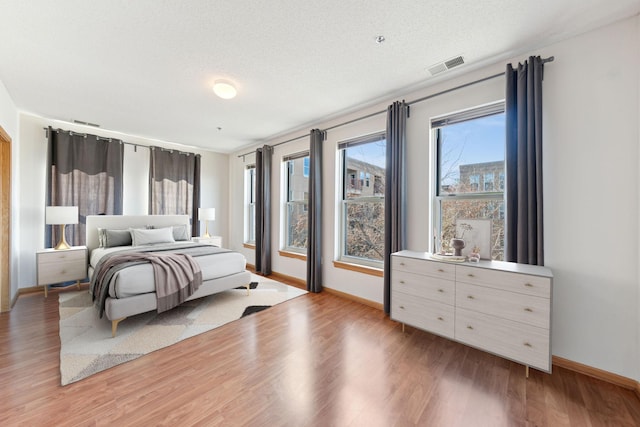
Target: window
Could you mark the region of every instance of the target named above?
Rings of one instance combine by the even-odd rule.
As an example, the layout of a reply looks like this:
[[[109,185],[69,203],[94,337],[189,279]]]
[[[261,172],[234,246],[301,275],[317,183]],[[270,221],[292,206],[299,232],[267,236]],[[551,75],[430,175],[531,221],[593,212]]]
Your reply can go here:
[[[467,249],[477,245],[486,252],[481,256],[499,260],[504,259],[504,239],[505,225],[504,220],[505,128],[504,103],[500,102],[434,119],[431,125],[436,146],[436,169],[434,211],[434,220],[438,241],[446,251],[451,238],[458,237],[463,233]]]
[[[245,219],[246,228],[245,231],[245,243],[255,244],[255,228],[256,230],[255,218],[256,176],[256,165],[247,165],[245,173],[245,192],[246,196]]]
[[[384,206],[386,151],[386,142],[384,134],[376,134],[353,140],[346,141],[339,144],[340,156],[342,171],[342,187],[340,192],[342,197],[339,222],[340,226],[340,252],[338,258],[341,261],[377,267],[382,267],[384,251]]]
[[[285,208],[286,212],[284,216],[285,223],[284,230],[284,250],[289,251],[306,254],[307,250],[308,216],[309,163],[309,152],[304,152],[284,157],[283,161],[286,190],[286,204]]]

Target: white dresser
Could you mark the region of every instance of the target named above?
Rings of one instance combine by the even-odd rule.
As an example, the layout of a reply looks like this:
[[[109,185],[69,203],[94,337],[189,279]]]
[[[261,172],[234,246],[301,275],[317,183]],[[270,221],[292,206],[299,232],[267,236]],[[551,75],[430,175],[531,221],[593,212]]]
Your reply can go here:
[[[477,263],[452,263],[431,259],[428,253],[405,250],[392,254],[391,271],[391,317],[395,320],[495,354],[546,372],[551,372],[551,320],[552,272],[545,267],[495,261],[481,261]]]

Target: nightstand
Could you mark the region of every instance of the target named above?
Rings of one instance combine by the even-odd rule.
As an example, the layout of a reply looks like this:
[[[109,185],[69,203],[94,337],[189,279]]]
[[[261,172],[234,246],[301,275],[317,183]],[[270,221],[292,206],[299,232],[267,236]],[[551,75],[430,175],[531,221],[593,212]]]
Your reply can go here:
[[[36,251],[37,275],[37,285],[44,285],[45,299],[48,295],[48,285],[73,280],[77,280],[77,285],[80,289],[80,280],[87,278],[87,256],[88,252],[86,246],[75,246],[65,250],[43,249]]]
[[[220,247],[224,246],[223,245],[223,240],[221,236],[212,236],[210,237],[193,237],[192,240],[193,241],[198,243],[212,245]]]

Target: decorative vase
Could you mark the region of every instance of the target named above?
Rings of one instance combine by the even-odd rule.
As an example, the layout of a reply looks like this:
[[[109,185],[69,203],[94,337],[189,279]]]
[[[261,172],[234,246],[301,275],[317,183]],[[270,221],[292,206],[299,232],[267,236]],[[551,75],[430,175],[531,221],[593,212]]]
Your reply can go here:
[[[451,246],[453,247],[454,251],[454,256],[462,256],[461,251],[465,246],[465,242],[463,239],[459,238],[452,238],[451,241]]]

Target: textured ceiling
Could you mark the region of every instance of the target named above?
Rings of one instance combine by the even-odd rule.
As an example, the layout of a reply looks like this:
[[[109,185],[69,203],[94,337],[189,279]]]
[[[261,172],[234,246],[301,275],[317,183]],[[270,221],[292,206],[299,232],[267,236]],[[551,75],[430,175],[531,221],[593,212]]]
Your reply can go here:
[[[291,130],[310,128],[322,120],[408,89],[427,86],[434,81],[426,68],[461,54],[466,68],[516,55],[640,12],[640,0],[397,0],[278,0],[270,1],[248,0],[101,0],[0,0],[0,78],[19,110],[54,119],[95,123],[109,130],[228,153]],[[215,97],[210,87],[218,77],[234,81],[238,88],[238,96],[230,101]],[[386,41],[380,45],[374,42],[377,35],[385,35]]]

